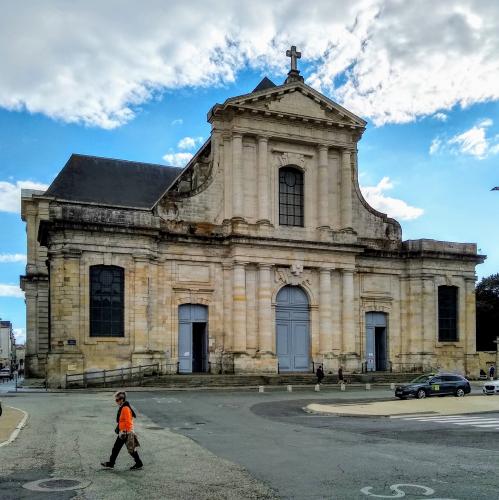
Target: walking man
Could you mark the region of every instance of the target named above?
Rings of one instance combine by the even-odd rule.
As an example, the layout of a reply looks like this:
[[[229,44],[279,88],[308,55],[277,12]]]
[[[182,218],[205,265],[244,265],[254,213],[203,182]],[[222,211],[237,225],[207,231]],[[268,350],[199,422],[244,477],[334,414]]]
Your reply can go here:
[[[319,365],[316,371],[317,381],[318,384],[321,384],[325,376],[322,365]]]
[[[494,380],[495,372],[495,366],[493,365],[491,365],[489,369],[489,376],[491,381]]]
[[[136,416],[135,413],[126,399],[126,392],[120,391],[115,394],[115,403],[119,406],[117,414],[117,425],[115,431],[118,435],[114,444],[109,461],[100,463],[102,466],[108,468],[114,468],[115,462],[122,447],[126,445],[128,451],[136,463],[129,470],[134,470],[141,469],[143,465],[136,448],[140,446],[134,431],[133,420]]]

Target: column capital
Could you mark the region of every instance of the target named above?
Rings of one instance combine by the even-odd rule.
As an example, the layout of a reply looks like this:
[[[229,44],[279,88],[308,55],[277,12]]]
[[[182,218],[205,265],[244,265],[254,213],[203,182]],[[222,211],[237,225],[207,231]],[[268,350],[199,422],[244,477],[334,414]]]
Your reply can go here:
[[[258,134],[257,137],[258,142],[268,142],[269,138],[270,138],[269,135],[265,134]]]
[[[263,263],[258,263],[258,268],[261,269],[266,269],[271,270],[273,266],[273,264]]]
[[[319,144],[318,146],[318,150],[320,151],[324,151],[324,150],[328,151],[329,149],[329,145],[325,144]]]
[[[242,140],[243,134],[244,133],[238,132],[232,132],[231,136],[233,136],[231,137],[235,139],[237,138],[241,138]]]

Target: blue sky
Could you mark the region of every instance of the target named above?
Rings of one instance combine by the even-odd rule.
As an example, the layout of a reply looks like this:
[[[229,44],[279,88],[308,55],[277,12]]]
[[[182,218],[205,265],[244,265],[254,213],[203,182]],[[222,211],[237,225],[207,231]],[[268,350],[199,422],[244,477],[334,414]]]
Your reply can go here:
[[[499,183],[499,46],[497,39],[499,8],[472,1],[447,2],[447,8],[431,8],[422,1],[417,6],[382,0],[361,0],[331,9],[330,2],[318,1],[315,9],[307,9],[296,2],[280,1],[275,7],[263,2],[242,2],[237,10],[230,1],[173,3],[167,16],[159,1],[145,2],[142,19],[135,19],[131,2],[121,2],[121,16],[109,18],[114,2],[105,5],[90,2],[33,2],[30,7],[9,6],[0,22],[0,106],[0,248],[0,319],[11,319],[21,339],[25,325],[24,301],[17,286],[25,264],[26,238],[18,207],[19,186],[48,185],[73,152],[155,163],[184,162],[210,130],[205,115],[214,103],[251,91],[265,74],[278,84],[284,80],[288,62],[283,53],[291,40],[304,53],[299,65],[308,83],[367,120],[369,125],[359,145],[359,177],[365,196],[375,207],[396,217],[402,223],[404,239],[425,238],[476,243],[488,260],[476,269],[480,278],[499,271],[497,223],[499,193],[489,190]]]

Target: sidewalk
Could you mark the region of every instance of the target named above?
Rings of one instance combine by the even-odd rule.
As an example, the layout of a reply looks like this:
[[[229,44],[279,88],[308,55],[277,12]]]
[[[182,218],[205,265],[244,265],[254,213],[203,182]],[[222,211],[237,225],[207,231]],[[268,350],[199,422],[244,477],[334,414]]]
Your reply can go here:
[[[443,398],[427,398],[420,400],[414,399],[403,401],[389,401],[371,402],[355,404],[309,404],[305,409],[312,413],[340,415],[343,416],[385,416],[417,414],[453,415],[499,411],[499,398],[492,396],[477,396],[470,398],[469,396],[458,398],[451,396]]]
[[[25,418],[27,414],[20,410],[7,406],[3,404],[3,413],[0,417],[0,448],[4,443],[8,442],[12,435],[21,424]]]

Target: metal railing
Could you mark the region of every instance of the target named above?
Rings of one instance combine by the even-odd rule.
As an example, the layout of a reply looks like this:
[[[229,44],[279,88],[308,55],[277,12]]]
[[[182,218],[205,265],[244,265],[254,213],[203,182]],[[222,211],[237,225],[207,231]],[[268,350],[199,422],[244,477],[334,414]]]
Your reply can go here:
[[[90,385],[98,385],[103,384],[104,387],[119,383],[123,385],[124,383],[141,385],[145,377],[160,376],[161,372],[161,367],[159,362],[153,364],[143,365],[127,367],[116,369],[96,371],[92,371],[74,374],[66,374],[66,388],[77,387],[87,387]]]

